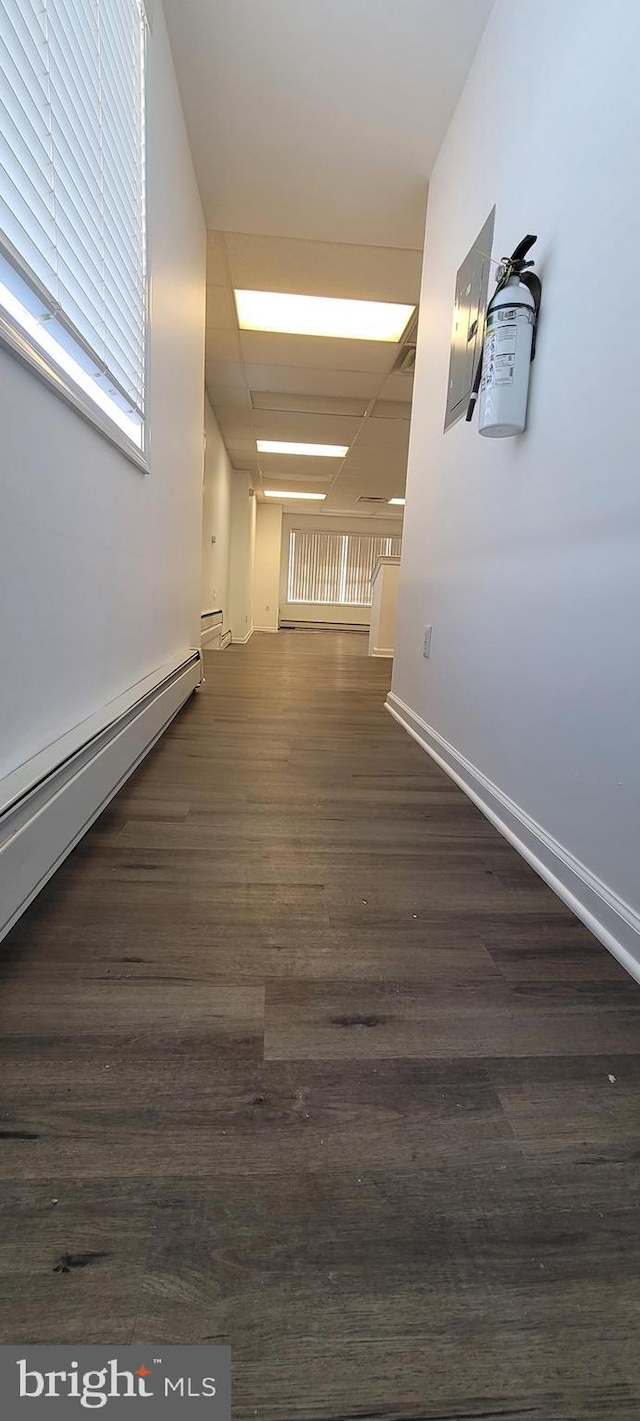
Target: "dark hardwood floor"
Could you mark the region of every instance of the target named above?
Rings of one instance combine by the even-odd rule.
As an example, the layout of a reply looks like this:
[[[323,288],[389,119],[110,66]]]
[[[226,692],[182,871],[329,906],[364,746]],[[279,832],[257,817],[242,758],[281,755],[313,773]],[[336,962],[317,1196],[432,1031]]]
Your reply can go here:
[[[2,1342],[230,1342],[234,1350],[234,1417],[244,1421],[398,1421],[523,1417],[535,1421],[639,1421],[640,1407],[640,990],[459,791],[383,710],[390,664],[366,659],[364,637],[282,632],[208,658],[208,681],[0,949],[0,1334]],[[55,1271],[65,1254],[90,1256],[83,1266]]]

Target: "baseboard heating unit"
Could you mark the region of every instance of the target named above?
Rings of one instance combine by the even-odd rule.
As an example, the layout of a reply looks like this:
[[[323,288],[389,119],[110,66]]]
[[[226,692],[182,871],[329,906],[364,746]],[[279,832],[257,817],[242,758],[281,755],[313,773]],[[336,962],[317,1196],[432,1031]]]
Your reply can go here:
[[[299,631],[337,631],[344,632],[344,631],[369,634],[369,626],[358,623],[350,623],[307,621],[287,619],[281,619],[279,623],[280,630]]]
[[[201,680],[201,652],[195,649],[178,662],[164,666],[34,756],[0,782],[0,939],[4,936],[156,742]]]
[[[231,633],[224,630],[224,618],[222,609],[201,613],[201,650],[224,650],[231,640]]]

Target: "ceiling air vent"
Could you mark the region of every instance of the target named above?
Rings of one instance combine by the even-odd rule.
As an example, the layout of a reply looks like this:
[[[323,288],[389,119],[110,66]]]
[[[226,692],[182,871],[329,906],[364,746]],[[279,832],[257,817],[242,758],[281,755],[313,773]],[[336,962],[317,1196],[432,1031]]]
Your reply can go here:
[[[393,367],[394,371],[413,374],[415,367],[418,321],[418,311],[417,308],[406,330],[397,358]]]
[[[401,356],[395,368],[404,373],[414,373],[416,357],[416,346],[408,347],[401,352]]]
[[[360,503],[384,505],[388,504],[388,499],[380,496],[359,496],[356,502]]]

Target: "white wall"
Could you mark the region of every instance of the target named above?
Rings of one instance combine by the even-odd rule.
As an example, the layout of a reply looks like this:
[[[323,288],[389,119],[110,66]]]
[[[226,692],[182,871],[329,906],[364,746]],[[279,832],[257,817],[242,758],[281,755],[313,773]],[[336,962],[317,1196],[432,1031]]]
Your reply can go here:
[[[575,874],[580,893],[617,913],[620,938],[640,958],[639,878],[640,732],[640,465],[638,423],[638,337],[633,264],[619,261],[640,226],[638,139],[640,131],[640,6],[624,0],[497,2],[430,183],[393,692],[425,723],[537,824],[559,875]],[[495,201],[497,205],[494,256],[501,257],[529,230],[540,237],[535,252],[544,284],[537,357],[533,367],[528,427],[523,437],[497,442],[483,439],[464,421],[442,436],[455,271]],[[421,657],[425,623],[434,623],[431,660]]]
[[[149,44],[148,119],[151,300],[150,384],[151,474],[143,475],[115,448],[7,353],[0,352],[2,622],[1,626],[0,775],[11,770],[158,667],[199,644],[200,532],[202,493],[205,231],[162,12],[158,3]]]
[[[280,584],[280,616],[282,620],[315,623],[330,623],[369,628],[371,613],[370,607],[362,607],[320,604],[287,603],[290,532],[295,529],[340,533],[367,533],[376,536],[397,536],[402,534],[402,519],[352,518],[327,515],[285,515],[283,519]]]
[[[251,487],[251,480],[249,472],[233,470],[231,489],[231,546],[229,592],[229,627],[234,641],[243,642],[249,639],[253,630],[253,590],[256,537],[256,499]]]
[[[256,507],[256,535],[253,592],[253,624],[255,630],[277,632],[278,625],[282,530],[282,505],[262,503]]]
[[[378,559],[372,581],[372,599],[369,636],[369,655],[392,657],[394,652],[400,568],[400,557],[385,556]]]
[[[231,490],[233,471],[214,413],[209,402],[205,396],[205,425],[206,445],[204,467],[202,519],[202,568],[201,611],[222,610],[224,631],[229,628],[229,595],[231,532]]]

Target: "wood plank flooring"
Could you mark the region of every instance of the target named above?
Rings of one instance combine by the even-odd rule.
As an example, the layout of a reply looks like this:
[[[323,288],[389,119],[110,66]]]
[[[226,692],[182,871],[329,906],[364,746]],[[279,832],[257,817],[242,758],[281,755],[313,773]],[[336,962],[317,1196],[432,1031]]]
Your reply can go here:
[[[245,1421],[450,1421],[525,1417],[530,1421],[639,1421],[640,1401],[640,991],[459,791],[383,711],[389,663],[367,660],[363,636],[281,632],[208,657],[207,682],[0,949],[0,1340],[9,1342],[231,1342],[234,1352],[234,1418]],[[93,1256],[84,1266],[55,1271],[64,1254]]]

